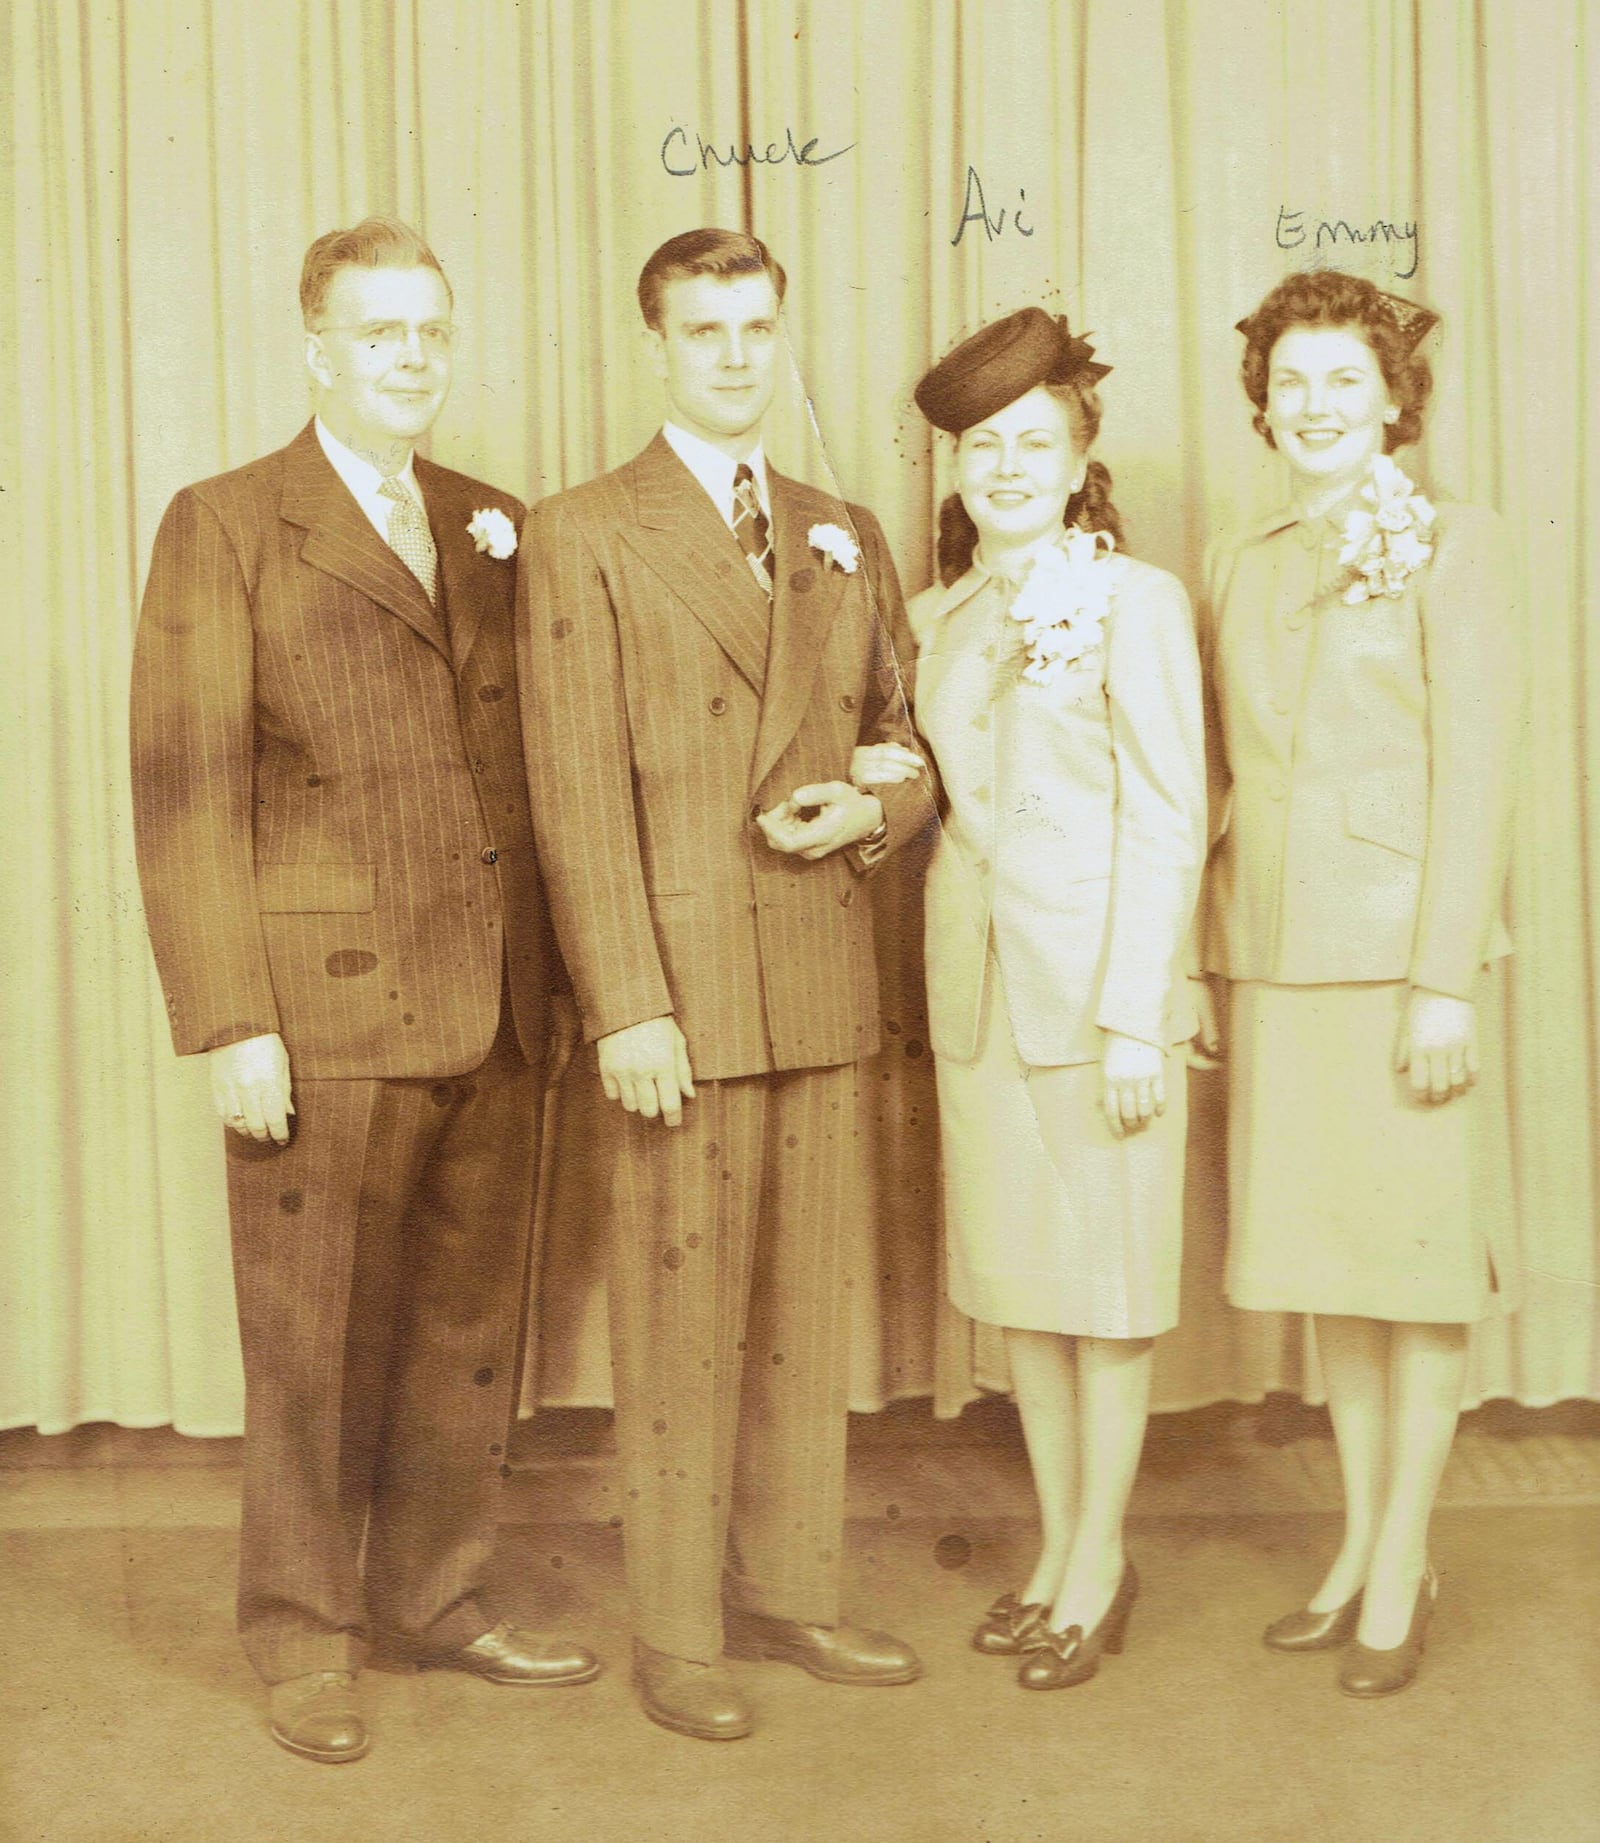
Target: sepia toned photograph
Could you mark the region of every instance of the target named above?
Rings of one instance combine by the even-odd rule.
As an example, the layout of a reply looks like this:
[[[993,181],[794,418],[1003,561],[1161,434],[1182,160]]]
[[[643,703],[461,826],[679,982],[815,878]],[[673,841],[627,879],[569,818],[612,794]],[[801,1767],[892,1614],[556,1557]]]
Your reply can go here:
[[[1,17],[1,489],[12,657],[0,680],[0,1037],[7,1071],[0,1274],[0,1843],[514,1843],[1299,1843],[1578,1843],[1600,1825],[1600,1181],[1594,451],[1588,296],[1600,231],[1590,134],[1600,23],[1582,0],[694,0],[11,0]]]

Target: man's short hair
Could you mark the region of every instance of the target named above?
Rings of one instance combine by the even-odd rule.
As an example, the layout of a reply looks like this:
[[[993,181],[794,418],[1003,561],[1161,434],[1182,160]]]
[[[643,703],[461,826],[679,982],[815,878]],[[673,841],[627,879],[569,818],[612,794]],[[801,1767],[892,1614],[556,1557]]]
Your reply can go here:
[[[343,267],[386,268],[429,267],[439,274],[450,294],[449,284],[438,258],[418,231],[401,220],[372,215],[351,228],[329,231],[315,240],[305,254],[300,283],[300,301],[305,326],[312,331],[323,311],[328,290],[337,271]]]
[[[770,277],[780,306],[785,296],[786,278],[784,270],[761,240],[747,233],[711,227],[681,233],[660,246],[647,260],[636,284],[639,303],[646,325],[661,332],[661,314],[665,287],[673,281],[707,274],[722,279],[765,272]]]

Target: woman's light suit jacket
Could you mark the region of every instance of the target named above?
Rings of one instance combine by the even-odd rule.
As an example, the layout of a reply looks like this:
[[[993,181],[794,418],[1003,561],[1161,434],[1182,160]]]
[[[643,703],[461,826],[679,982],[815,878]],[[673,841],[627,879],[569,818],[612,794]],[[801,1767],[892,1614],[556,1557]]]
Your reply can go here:
[[[1401,595],[1348,606],[1340,597],[1351,572],[1337,564],[1337,533],[1286,510],[1213,547],[1200,634],[1217,725],[1212,748],[1214,844],[1200,931],[1204,967],[1227,977],[1287,984],[1398,981],[1470,999],[1480,967],[1510,950],[1501,915],[1524,703],[1524,669],[1503,529],[1494,512],[1448,502],[1437,506],[1433,559],[1406,580]]]
[[[1019,1055],[1029,1065],[1054,1066],[1098,1060],[1107,1030],[1164,1046],[1187,1039],[1194,1025],[1180,966],[1205,852],[1205,785],[1200,675],[1188,599],[1178,580],[1159,569],[1119,555],[1095,566],[1116,571],[1115,593],[1101,643],[1047,687],[1023,681],[1016,665],[1021,630],[1006,615],[1015,590],[977,564],[952,585],[924,590],[907,608],[917,645],[916,722],[935,752],[949,807],[926,889],[926,962],[931,1042],[936,1054],[965,1062],[975,1055],[991,933]]]

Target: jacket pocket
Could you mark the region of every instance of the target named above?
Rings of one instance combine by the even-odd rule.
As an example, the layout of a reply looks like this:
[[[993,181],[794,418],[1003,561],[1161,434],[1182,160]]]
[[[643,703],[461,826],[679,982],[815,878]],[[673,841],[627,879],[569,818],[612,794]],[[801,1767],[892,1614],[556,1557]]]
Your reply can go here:
[[[1420,861],[1426,849],[1427,821],[1425,798],[1410,782],[1388,774],[1370,774],[1354,782],[1345,792],[1345,829],[1352,836]]]
[[[375,909],[376,867],[369,865],[309,863],[305,864],[268,864],[256,866],[257,906],[262,913],[365,913]]]

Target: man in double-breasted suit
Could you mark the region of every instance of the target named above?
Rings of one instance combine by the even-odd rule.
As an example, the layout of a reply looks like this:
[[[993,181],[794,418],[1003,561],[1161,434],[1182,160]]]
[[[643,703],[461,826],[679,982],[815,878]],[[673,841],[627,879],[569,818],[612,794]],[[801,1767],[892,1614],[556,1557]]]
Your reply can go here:
[[[637,1692],[653,1720],[704,1739],[748,1733],[751,1713],[721,1660],[728,1654],[783,1658],[835,1683],[899,1683],[918,1675],[916,1657],[899,1641],[838,1623],[846,1385],[843,1200],[862,1184],[855,1066],[879,1044],[868,866],[932,816],[926,777],[867,796],[844,781],[857,742],[912,740],[894,652],[905,622],[892,562],[872,515],[779,474],[765,462],[760,433],[775,381],[784,273],[756,238],[707,229],[672,239],[645,264],[638,293],[667,403],[667,426],[632,463],[536,507],[523,530],[518,616],[519,680],[536,832],[558,933],[605,1093],[613,1360]]]
[[[596,1673],[592,1655],[499,1622],[483,1595],[516,1379],[554,954],[533,847],[514,693],[512,621],[516,500],[412,454],[443,403],[450,377],[452,296],[435,256],[408,226],[374,219],[312,244],[300,285],[316,417],[284,450],[179,493],[158,530],[134,653],[132,762],[138,854],[148,922],[178,1053],[206,1055],[227,1138],[229,1208],[247,1390],[239,1619],[245,1650],[271,1688],[271,1733],[287,1748],[323,1762],[357,1759],[368,1744],[353,1685],[369,1639],[382,1636],[404,1655],[507,1683],[576,1682]]]

